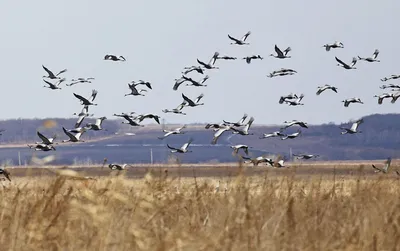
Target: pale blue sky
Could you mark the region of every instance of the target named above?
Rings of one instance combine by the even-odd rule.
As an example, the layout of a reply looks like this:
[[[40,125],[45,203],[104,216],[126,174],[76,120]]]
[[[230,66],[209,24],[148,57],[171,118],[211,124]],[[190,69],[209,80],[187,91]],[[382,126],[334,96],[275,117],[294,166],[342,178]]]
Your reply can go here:
[[[70,117],[72,113],[80,111],[79,101],[73,96],[73,91],[88,97],[93,87],[99,91],[97,98],[98,106],[90,110],[97,115],[112,118],[113,113],[133,111],[141,113],[157,113],[170,123],[219,122],[223,119],[238,121],[245,111],[255,118],[255,124],[281,124],[284,120],[299,119],[312,124],[334,122],[343,122],[373,113],[393,113],[399,109],[400,103],[392,105],[387,99],[380,107],[373,95],[383,93],[379,86],[383,84],[379,79],[391,74],[400,74],[398,59],[400,39],[395,27],[400,21],[398,14],[400,2],[395,0],[379,1],[354,0],[350,1],[338,0],[331,2],[313,0],[307,1],[215,1],[211,0],[193,1],[61,1],[18,1],[4,0],[0,9],[1,51],[2,56],[0,80],[2,87],[1,111],[0,118]],[[197,65],[196,58],[207,62],[215,51],[240,58],[259,53],[265,60],[254,60],[249,66],[244,60],[216,62],[220,69],[208,71],[208,87],[193,87],[181,86],[177,92],[172,90],[175,78],[179,78],[183,67]],[[42,77],[44,73],[41,64],[56,72],[67,67],[68,71],[64,76],[69,79],[81,77],[96,77],[94,83],[73,86],[54,91],[43,87]],[[181,92],[192,98],[204,92],[204,106],[185,109],[188,115],[163,114],[160,110],[174,108],[182,101]],[[349,63],[353,56],[370,56],[376,48],[380,50],[380,63],[357,62],[357,70],[346,70],[336,66],[335,56]],[[127,82],[139,79],[147,80],[153,83],[153,90],[144,97],[123,96],[128,93]],[[279,97],[291,92],[305,93],[304,106],[294,107],[278,104]],[[297,75],[267,79],[267,73],[282,67],[292,68],[298,71]],[[268,56],[274,49],[275,44],[282,48],[291,47],[291,59],[276,59]],[[252,32],[248,39],[250,46],[231,46],[227,34],[240,38],[248,31]],[[339,88],[338,94],[328,91],[319,96],[314,95],[318,85],[332,84]],[[336,40],[343,41],[345,48],[326,52],[321,46]],[[360,96],[365,105],[353,104],[344,109],[341,99]],[[104,54],[124,55],[127,62],[103,61]],[[192,73],[193,79],[201,79],[201,74]]]

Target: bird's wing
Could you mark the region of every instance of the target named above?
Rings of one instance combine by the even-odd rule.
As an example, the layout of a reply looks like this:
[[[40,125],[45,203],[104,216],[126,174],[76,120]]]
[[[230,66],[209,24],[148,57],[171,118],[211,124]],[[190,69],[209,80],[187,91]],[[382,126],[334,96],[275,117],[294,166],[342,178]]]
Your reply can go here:
[[[91,98],[90,96],[92,103],[94,101],[98,93],[98,91],[94,89],[92,91]]]
[[[383,170],[377,167],[373,164],[372,163],[372,167],[376,170],[378,170],[375,172],[382,172]]]
[[[344,66],[349,66],[346,64],[338,58],[336,57],[335,56],[336,61],[340,64]]]
[[[219,55],[219,52],[215,52],[211,59],[210,58],[209,65],[214,65]]]
[[[245,113],[242,117],[240,121],[237,123],[242,124],[243,124],[246,119],[248,116],[249,115]]]
[[[353,57],[351,64],[352,68],[357,62],[357,58]]]
[[[88,112],[89,106],[88,105],[84,105],[84,106],[81,111],[81,113],[83,113],[87,114]]]
[[[168,145],[170,144],[167,144],[167,147],[172,150],[181,150],[170,146]]]
[[[204,96],[203,92],[202,94],[201,94],[196,98],[195,103],[199,103],[200,101]]]
[[[214,135],[214,140],[213,138],[212,144],[216,144],[216,143],[218,139],[227,129],[228,128],[220,128]]]
[[[209,78],[209,76],[207,75],[201,80],[201,84],[205,84],[203,83],[206,82]]]
[[[74,126],[76,128],[80,127],[80,126],[83,121],[85,117],[85,115],[80,115],[82,116],[79,116],[77,121]]]
[[[47,144],[51,143],[47,137],[46,137],[38,131],[37,130],[37,134],[40,139],[45,143]]]
[[[59,80],[57,84],[58,87],[61,83],[62,83],[66,81],[66,78],[63,78]]]
[[[63,130],[66,135],[71,139],[75,138],[75,136],[63,127]]]
[[[275,51],[278,55],[280,57],[284,56],[283,52],[279,49],[277,45],[275,45]]]
[[[291,47],[289,47],[285,49],[284,51],[285,57],[288,53],[289,52],[291,51]]]
[[[164,134],[163,138],[167,137],[173,134],[172,130],[171,132],[168,132]]]
[[[176,90],[174,91],[178,90],[179,86],[184,82],[180,82],[176,81],[173,87],[173,90]]]
[[[350,130],[355,131],[356,131],[358,127],[363,121],[361,120],[358,121],[352,124],[352,126]]]
[[[44,78],[43,81],[51,87],[55,87],[55,85],[54,84],[50,82],[45,80]]]
[[[181,150],[186,150],[189,146],[193,140],[191,139],[181,147]]]
[[[191,106],[194,106],[196,104],[194,102],[182,93],[182,96],[185,101]]]
[[[47,68],[43,65],[42,64],[43,69],[47,72],[50,77],[55,77],[53,73],[54,72],[52,72]]]
[[[373,54],[373,58],[376,59],[379,54],[379,50],[377,49],[376,49]]]
[[[55,75],[57,76],[61,74],[66,72],[67,70],[68,69],[63,69],[65,70],[62,70],[58,73]]]
[[[251,126],[254,121],[254,119],[252,116],[246,125],[245,128],[245,130],[249,131],[247,130],[249,130]]]
[[[87,99],[78,94],[73,93],[74,96],[80,100],[85,104],[91,103],[87,100]]]
[[[386,160],[384,168],[385,172],[388,172],[390,167],[391,162],[391,158],[390,157]]]
[[[228,38],[236,42],[241,42],[241,41],[233,37],[228,34]]]
[[[251,33],[249,30],[241,39],[243,42],[246,41],[246,40]]]
[[[207,66],[207,64],[206,64],[198,59],[197,58],[197,62],[202,65],[205,66]]]

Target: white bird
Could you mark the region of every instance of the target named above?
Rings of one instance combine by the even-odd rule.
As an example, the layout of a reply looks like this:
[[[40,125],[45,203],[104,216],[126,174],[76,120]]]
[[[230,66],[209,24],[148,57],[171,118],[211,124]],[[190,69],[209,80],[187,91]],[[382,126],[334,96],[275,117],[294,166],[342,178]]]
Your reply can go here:
[[[61,79],[61,77],[57,77],[61,74],[66,72],[68,70],[66,69],[65,69],[57,73],[56,75],[51,71],[43,65],[42,64],[43,69],[48,73],[48,76],[43,76],[43,78],[56,79]]]
[[[248,130],[249,130],[251,126],[254,121],[254,119],[252,116],[244,127],[243,129],[239,129],[232,127],[231,130],[232,130],[234,134],[247,135],[254,135],[254,133],[249,133]]]
[[[52,138],[48,138],[38,131],[37,132],[38,137],[43,141],[41,142],[36,142],[36,144],[42,144],[49,145],[53,144],[55,139],[56,139],[56,135],[55,134]]]
[[[335,92],[336,93],[337,93],[337,89],[339,88],[329,85],[325,84],[327,85],[321,86],[316,87],[318,88],[318,89],[316,93],[316,95],[319,95],[326,90],[330,90],[329,89]]]
[[[131,81],[131,82],[135,87],[139,85],[145,85],[147,88],[152,89],[151,83],[147,81],[141,80],[137,81]]]
[[[94,114],[89,114],[88,112],[88,108],[89,106],[88,105],[84,105],[84,106],[79,114],[75,113],[72,115],[78,115],[78,119],[77,122],[76,122],[74,127],[76,128],[80,127],[81,123],[83,122],[84,118],[91,116],[94,116]]]
[[[244,122],[248,116],[249,115],[245,113],[242,117],[238,122],[230,122],[223,120],[224,124],[223,122],[223,125],[230,125],[236,127],[238,127],[246,125],[246,123],[244,123]],[[208,129],[207,127],[206,129]]]
[[[344,47],[343,43],[339,41],[336,41],[332,44],[326,44],[322,46],[325,47],[326,51],[330,51],[331,48],[344,48]]]
[[[245,156],[241,156],[240,154],[240,158],[244,159],[245,160],[244,163],[251,163],[254,165],[252,166],[257,166],[261,163],[272,163],[269,161],[273,161],[269,159],[264,157],[265,156],[261,156],[254,158],[247,157]]]
[[[126,96],[130,95],[137,96],[145,96],[145,95],[141,93],[143,92],[147,92],[147,90],[142,89],[138,90],[135,86],[135,84],[129,84],[128,82],[128,87],[130,88],[131,92],[127,94],[123,95]]]
[[[380,86],[380,89],[384,89],[391,88],[400,89],[400,85],[392,84],[388,84],[390,85],[384,85]]]
[[[194,79],[184,76],[182,76],[184,79],[190,82],[192,83],[190,84],[186,84],[186,86],[195,86],[200,87],[204,87],[208,86],[204,84],[209,78],[209,77],[207,74],[202,80],[198,81],[192,80]]]
[[[285,96],[281,96],[279,100],[279,104],[283,104],[286,100],[298,99],[299,97],[298,98],[297,94],[289,93],[291,94],[289,94]]]
[[[384,82],[386,81],[391,80],[392,80],[400,78],[400,75],[398,75],[392,74],[392,75],[388,77],[384,77],[384,78],[380,80]]]
[[[250,44],[245,42],[248,37],[251,33],[249,30],[241,39],[237,39],[233,37],[228,34],[228,38],[232,40],[233,41],[235,42],[233,43],[230,44],[244,45],[248,45]]]
[[[107,119],[106,117],[99,117],[101,118],[97,118],[94,124],[92,123],[88,123],[87,122],[86,127],[90,130],[98,131],[103,129],[101,125],[103,121]]]
[[[219,131],[217,130],[223,127],[227,126],[227,124],[225,123],[215,124],[217,123],[210,123],[212,124],[207,124],[205,127],[205,129],[210,129],[210,128],[214,130],[215,131]]]
[[[349,65],[345,63],[341,60],[339,58],[335,57],[336,60],[339,64],[336,65],[344,68],[347,69],[358,69],[355,66],[357,62],[357,60],[354,56],[351,63],[350,65],[349,63]]]
[[[275,73],[270,73],[270,74],[266,76],[270,78],[281,76],[295,75],[294,74],[296,73],[292,72],[280,72],[282,73],[277,73],[273,74]]]
[[[136,120],[140,121],[139,122],[139,123],[143,121],[145,119],[153,119],[159,124],[160,124],[160,120],[159,122],[160,116],[154,114],[148,113],[146,114],[141,114],[136,117]]]
[[[285,100],[284,102],[288,104],[290,105],[288,106],[292,106],[305,105],[302,103],[300,103],[303,98],[304,98],[304,94],[301,94],[297,99],[293,100]]]
[[[171,148],[171,153],[182,153],[193,152],[188,150],[189,145],[192,143],[193,139],[188,139],[190,140],[186,143],[180,148],[175,148],[168,145],[170,144],[167,144],[167,146],[170,150]]]
[[[190,99],[182,93],[182,97],[186,102],[185,106],[195,107],[196,106],[204,105],[204,103],[201,103],[195,102]],[[204,95],[200,98],[201,99]]]
[[[281,68],[281,69],[273,71],[271,74],[276,75],[274,74],[289,73],[297,73],[297,71],[292,69],[285,68]]]
[[[188,81],[187,78],[185,78],[184,74],[181,78],[177,79],[175,79],[175,83],[173,87],[173,90],[176,90],[174,91],[178,90],[179,86],[185,82]]]
[[[109,164],[108,167],[112,170],[122,170],[127,169],[125,168],[129,165],[125,164],[122,165],[113,163],[111,164]]]
[[[184,71],[182,71],[182,74],[186,75],[187,74],[193,71],[195,71],[201,74],[204,74],[204,68],[200,66],[192,66],[190,67],[184,67]],[[217,57],[217,59],[220,59],[220,57]]]
[[[372,166],[376,171],[374,172],[378,173],[380,172],[384,173],[388,173],[389,171],[389,170],[391,163],[391,158],[389,157],[385,162],[383,167],[381,168],[376,167],[373,163]]]
[[[251,60],[257,59],[264,60],[262,59],[264,58],[259,55],[251,55],[253,56],[249,56],[242,58],[245,59],[247,64],[250,64],[251,62]]]
[[[86,129],[84,128],[83,127],[82,131],[75,134],[72,133],[67,130],[63,127],[64,134],[65,133],[69,138],[68,140],[64,140],[62,141],[63,143],[66,142],[85,142],[82,140],[80,140],[80,138],[85,131],[86,133]]]
[[[228,125],[225,126],[220,128],[215,132],[212,142],[210,143],[213,145],[215,145],[216,144],[220,136],[225,132],[232,129],[232,126]]]
[[[210,60],[208,64],[207,64],[203,62],[198,59],[197,58],[197,62],[205,68],[208,69],[219,69],[219,68],[214,66],[215,63],[219,54],[218,52],[215,52],[213,56]]]
[[[96,79],[91,77],[89,78],[84,78],[72,79],[70,84],[66,84],[66,86],[71,86],[81,83],[93,83],[89,80],[93,80]]]
[[[286,135],[284,134],[280,131],[274,131],[276,132],[268,133],[264,133],[263,136],[259,137],[261,139],[269,138],[274,137],[283,137]]]
[[[253,148],[246,145],[240,144],[238,145],[234,145],[229,147],[233,149],[233,153],[231,154],[236,155],[237,155],[239,150],[242,149],[243,149],[247,156],[249,154],[248,151],[249,148]]]
[[[341,101],[343,102],[345,107],[348,107],[350,103],[357,103],[364,104],[361,100],[360,98],[351,98]]]
[[[162,112],[167,113],[172,113],[186,115],[186,113],[182,112],[182,110],[186,105],[186,101],[185,101],[181,103],[178,107],[171,110],[167,109],[162,110]]]
[[[56,84],[50,83],[52,82],[46,81],[44,78],[43,81],[49,86],[44,85],[43,87],[48,88],[54,90],[58,89],[62,89],[62,88],[58,86],[67,79],[64,78],[62,79],[60,79]]]
[[[93,89],[92,92],[91,97],[88,99],[85,98],[80,95],[73,93],[74,96],[80,100],[82,105],[88,105],[86,106],[93,105],[97,106],[97,104],[92,103],[95,99],[97,95],[97,90]]]
[[[114,55],[110,55],[108,54],[104,56],[104,60],[119,61],[126,61],[125,57],[121,56],[118,57]]]
[[[180,127],[173,130],[165,130],[164,128],[163,132],[166,133],[161,137],[157,137],[162,140],[163,139],[164,139],[169,136],[175,134],[182,134],[186,133],[182,131],[185,127],[186,129],[186,125],[184,125]]]
[[[315,158],[319,157],[319,155],[307,154],[294,154],[292,155],[298,159],[308,159]]]
[[[45,144],[41,143],[34,145],[28,145],[28,147],[32,149],[32,148],[36,150],[37,151],[47,151],[56,150],[54,146],[52,145]]]
[[[282,137],[281,140],[289,139],[293,139],[299,136],[300,136],[301,132],[299,129],[296,133],[288,134]]]
[[[392,98],[391,103],[394,104],[400,96],[400,91],[397,92],[392,94]]]
[[[359,60],[367,61],[368,62],[379,62],[381,61],[376,59],[379,54],[379,50],[377,49],[376,48],[372,56],[372,57],[363,58],[359,56],[358,57]]]
[[[357,131],[357,129],[362,122],[363,124],[363,119],[361,119],[352,124],[351,128],[340,127],[340,129],[344,130],[346,130],[341,132],[342,136],[344,134],[351,134],[360,133],[363,131]]]
[[[291,120],[293,121],[288,122],[290,121],[284,121],[284,122],[286,125],[280,129],[282,130],[295,125],[299,125],[299,126],[304,128],[308,128],[307,123],[305,122],[300,121],[296,120]]]
[[[378,99],[378,104],[382,105],[380,104],[382,104],[384,99],[387,98],[393,98],[393,93],[384,93],[380,95],[375,95],[372,97],[377,97]]]
[[[291,50],[291,47],[286,48],[283,52],[281,51],[277,45],[275,45],[275,51],[277,54],[278,55],[271,54],[269,55],[274,57],[276,58],[283,59],[287,58],[291,58],[291,56],[287,56],[288,52],[292,51]]]
[[[124,124],[128,124],[132,126],[144,127],[144,125],[141,125],[137,122],[136,122],[134,118],[128,117],[122,117],[128,122],[123,121],[120,123]]]
[[[226,60],[236,60],[237,58],[236,57],[226,56],[218,56],[217,59],[221,60],[219,59]]]

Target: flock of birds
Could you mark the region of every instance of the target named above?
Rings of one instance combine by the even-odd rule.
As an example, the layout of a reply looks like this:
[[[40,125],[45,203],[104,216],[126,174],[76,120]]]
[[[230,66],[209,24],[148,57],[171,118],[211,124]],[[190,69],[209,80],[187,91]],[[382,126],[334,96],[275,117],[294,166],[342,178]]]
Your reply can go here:
[[[74,92],[73,94],[82,105],[82,111],[73,114],[78,116],[77,123],[69,128],[62,127],[67,139],[60,142],[84,142],[81,138],[83,134],[89,130],[97,131],[103,130],[102,123],[107,117],[98,117],[94,123],[87,123],[82,127],[84,119],[95,115],[89,113],[89,108],[96,105],[95,101],[98,91],[94,89],[88,98]],[[197,59],[197,65],[184,67],[180,78],[176,79],[172,89],[176,92],[184,82],[186,86],[207,87],[206,83],[210,75],[206,75],[199,80],[192,79],[188,74],[193,72],[204,75],[206,71],[220,69],[215,64],[220,60],[237,60],[237,57],[221,55],[216,51],[208,62]],[[248,115],[244,114],[242,118],[236,122],[225,121],[218,123],[207,124],[204,129],[212,129],[214,134],[211,144],[215,145],[220,137],[225,133],[229,131],[234,134],[238,134],[244,136],[255,134],[249,131],[255,119],[251,116],[247,122]],[[284,160],[281,155],[275,160],[262,156],[254,158],[249,157],[249,146],[242,144],[231,146],[234,155],[254,165],[264,163],[270,166],[279,168],[284,166]],[[263,139],[275,137],[279,137],[283,140],[294,139],[301,135],[301,129],[294,133],[285,133],[286,128],[297,126],[308,129],[307,122],[294,120],[284,122],[285,126],[278,131],[263,134],[258,138]],[[205,105],[201,101],[205,94],[201,94],[196,97],[189,97],[182,92],[182,100],[176,108],[162,110],[163,113],[171,113],[185,115],[188,108]],[[160,125],[160,116],[151,113],[145,114],[130,113],[113,114],[114,116],[124,118],[123,123],[135,127],[144,127],[140,123],[146,119],[152,119]],[[61,70],[55,74],[46,67],[42,65],[47,74],[43,79],[46,88],[57,90],[61,89],[60,84],[66,82],[66,78],[61,77],[68,69]],[[142,80],[128,82],[129,92],[123,96],[143,96],[153,88],[150,82]],[[378,58],[379,50],[375,49],[371,57],[353,57],[351,62],[347,63],[336,57],[337,65],[347,70],[354,70],[358,61],[363,61],[371,63],[380,62]],[[49,151],[56,150],[54,146],[56,137],[47,137],[38,131],[37,134],[41,141],[27,146],[38,151]],[[383,89],[392,89],[393,92],[389,92],[373,96],[379,99],[377,104],[382,104],[384,99],[391,98],[391,102],[395,103],[400,96],[400,85],[390,84],[379,87]],[[304,105],[303,100],[305,94],[290,93],[279,98],[279,104],[286,104],[290,106]],[[270,73],[267,77],[271,78],[295,75],[298,71],[288,68],[281,68]],[[278,59],[290,59],[291,46],[282,50],[275,44],[275,54],[268,55]],[[249,41],[250,31],[238,39],[228,34],[231,44],[238,46],[250,45]],[[187,142],[180,147],[174,147],[166,144],[171,153],[190,153],[189,147],[193,140],[191,137]],[[351,128],[339,127],[343,130],[341,134],[351,134],[362,133],[358,128],[364,119],[360,119],[352,124]],[[162,140],[173,135],[184,134],[185,124],[172,130],[163,129],[164,135],[158,138]],[[317,86],[316,96],[329,90],[338,94],[338,88],[330,85]],[[336,40],[334,43],[322,45],[328,53],[333,49],[344,49],[344,44]],[[94,78],[81,78],[73,79],[65,86],[70,86],[87,83],[91,83]],[[353,103],[364,104],[359,97],[352,97],[342,101],[346,107]],[[104,55],[104,60],[126,62],[125,56]],[[261,55],[251,55],[242,58],[248,65],[254,60],[264,60]],[[308,154],[295,154],[295,158],[302,159],[318,158],[318,155]],[[108,167],[113,170],[123,170],[128,165],[112,163]],[[384,82],[400,78],[400,75],[391,75],[380,80]],[[386,173],[390,164],[390,159],[383,169],[373,167],[380,172]],[[3,168],[0,168],[0,173],[5,175],[9,180],[9,172]],[[241,149],[246,156],[238,154]],[[147,89],[138,88],[142,86]]]

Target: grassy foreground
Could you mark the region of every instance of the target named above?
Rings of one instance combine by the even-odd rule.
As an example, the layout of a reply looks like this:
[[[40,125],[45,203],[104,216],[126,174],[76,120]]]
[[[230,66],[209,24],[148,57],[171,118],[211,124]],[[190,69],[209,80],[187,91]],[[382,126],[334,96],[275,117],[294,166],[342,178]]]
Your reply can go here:
[[[16,178],[11,184],[5,181],[0,189],[0,236],[1,250],[206,250],[398,250],[400,246],[400,203],[399,180],[389,175],[377,179],[364,177],[347,178],[314,176],[309,179],[297,179],[293,173],[283,177],[246,177],[241,175],[229,178],[169,178],[166,173],[161,179],[149,174],[140,180],[125,179],[123,175],[100,178],[96,180],[81,180],[75,171],[65,171],[56,177]]]

